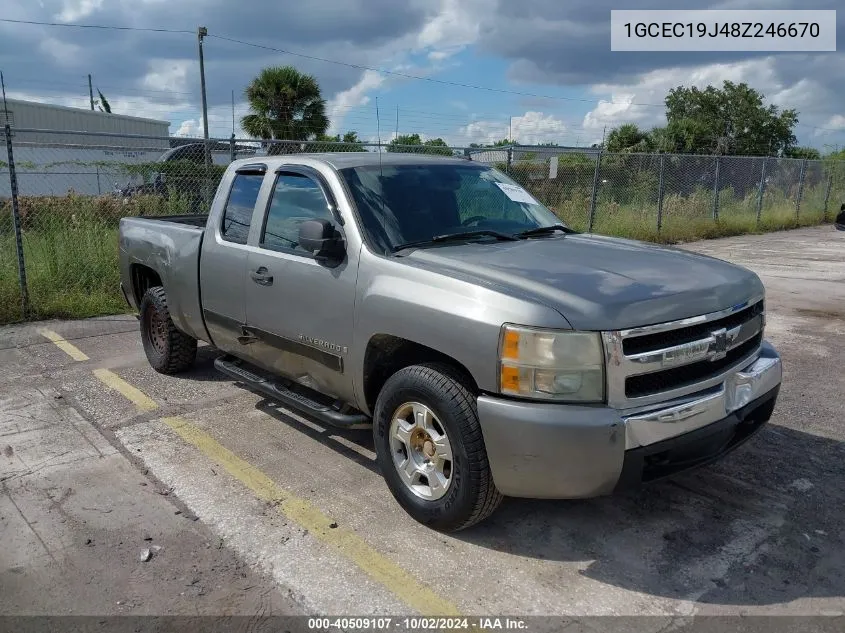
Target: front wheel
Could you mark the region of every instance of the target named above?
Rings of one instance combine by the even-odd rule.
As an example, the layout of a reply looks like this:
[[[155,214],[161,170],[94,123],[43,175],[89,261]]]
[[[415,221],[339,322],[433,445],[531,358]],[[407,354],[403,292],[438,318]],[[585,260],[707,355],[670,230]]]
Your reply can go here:
[[[140,325],[143,347],[150,365],[158,372],[165,374],[175,374],[186,370],[192,366],[195,360],[197,349],[197,340],[183,333],[176,328],[171,318],[167,303],[167,298],[163,287],[157,286],[148,289],[142,299],[140,306]]]
[[[482,521],[496,509],[503,498],[493,483],[478,417],[475,398],[458,374],[445,364],[424,364],[404,368],[387,380],[377,400],[374,419],[374,435],[378,462],[389,489],[401,506],[416,520],[435,529],[448,532],[460,530]]]

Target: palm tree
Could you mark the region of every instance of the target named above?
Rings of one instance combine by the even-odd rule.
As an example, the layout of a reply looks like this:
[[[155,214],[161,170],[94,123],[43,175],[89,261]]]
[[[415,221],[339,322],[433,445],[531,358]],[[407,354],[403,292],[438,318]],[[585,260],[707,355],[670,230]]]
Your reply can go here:
[[[291,66],[265,68],[246,88],[245,94],[250,103],[251,113],[243,117],[241,123],[244,130],[253,137],[264,139],[291,140],[305,141],[324,134],[330,125],[325,112],[325,103],[316,79],[312,76],[301,73]],[[294,145],[271,144],[267,153],[287,153],[296,150]]]

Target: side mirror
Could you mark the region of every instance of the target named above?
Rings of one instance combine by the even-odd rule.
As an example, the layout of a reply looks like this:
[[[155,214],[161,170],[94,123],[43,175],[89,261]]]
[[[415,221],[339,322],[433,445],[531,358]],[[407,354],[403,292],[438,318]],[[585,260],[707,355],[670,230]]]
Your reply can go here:
[[[345,252],[343,240],[330,220],[317,219],[303,221],[299,227],[298,243],[304,249],[314,254],[318,259],[341,260]]]

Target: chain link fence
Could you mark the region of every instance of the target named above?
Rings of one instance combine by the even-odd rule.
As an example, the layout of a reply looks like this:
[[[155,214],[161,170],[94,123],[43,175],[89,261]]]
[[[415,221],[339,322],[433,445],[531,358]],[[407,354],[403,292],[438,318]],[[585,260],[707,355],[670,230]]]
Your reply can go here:
[[[124,311],[125,305],[119,291],[117,227],[120,217],[205,214],[228,163],[235,159],[307,152],[396,151],[455,156],[495,167],[509,175],[576,230],[667,242],[815,224],[832,218],[845,198],[845,162],[767,158],[605,153],[597,149],[520,146],[493,148],[454,148],[442,146],[395,146],[360,143],[260,142],[250,139],[193,139],[50,131],[49,142],[39,141],[38,130],[5,129],[0,160],[0,323],[52,317],[80,317]]]

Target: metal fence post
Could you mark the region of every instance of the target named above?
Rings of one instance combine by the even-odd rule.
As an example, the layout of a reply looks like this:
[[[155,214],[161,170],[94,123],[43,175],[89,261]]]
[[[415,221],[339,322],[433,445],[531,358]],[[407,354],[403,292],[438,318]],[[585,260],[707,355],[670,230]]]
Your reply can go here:
[[[513,158],[513,146],[510,146],[507,151],[507,172],[510,176],[511,170]]]
[[[713,220],[718,221],[720,187],[719,187],[721,158],[718,155],[715,160],[716,161],[715,166],[714,191],[713,210]]]
[[[761,219],[762,205],[765,191],[766,173],[768,162],[768,157],[764,157],[763,163],[757,199],[756,222],[757,226],[759,226]]]
[[[590,205],[588,225],[588,233],[592,233],[593,229],[597,203],[597,193],[599,184],[600,166],[601,164],[602,150],[599,150],[596,155],[596,159]]]
[[[803,159],[801,162],[801,166],[799,178],[799,184],[796,199],[796,218],[800,217],[799,216],[801,199],[802,199],[805,178],[806,170],[807,159]]]
[[[236,150],[235,135],[233,132],[230,139],[230,161],[233,162],[236,160]]]
[[[4,133],[7,149],[12,207],[13,227],[16,247],[20,289],[21,293],[21,307],[22,317],[25,321],[30,314],[28,288],[26,274],[18,200],[18,186],[13,153],[11,128],[7,116],[4,127]]]
[[[665,154],[661,154],[659,164],[658,200],[657,217],[657,230],[659,234],[662,227],[663,206],[664,196],[664,181],[665,159]]]
[[[833,177],[832,171],[829,175],[825,195],[824,201],[823,216],[823,221],[827,221],[827,214],[829,202],[830,194],[832,189]]]

